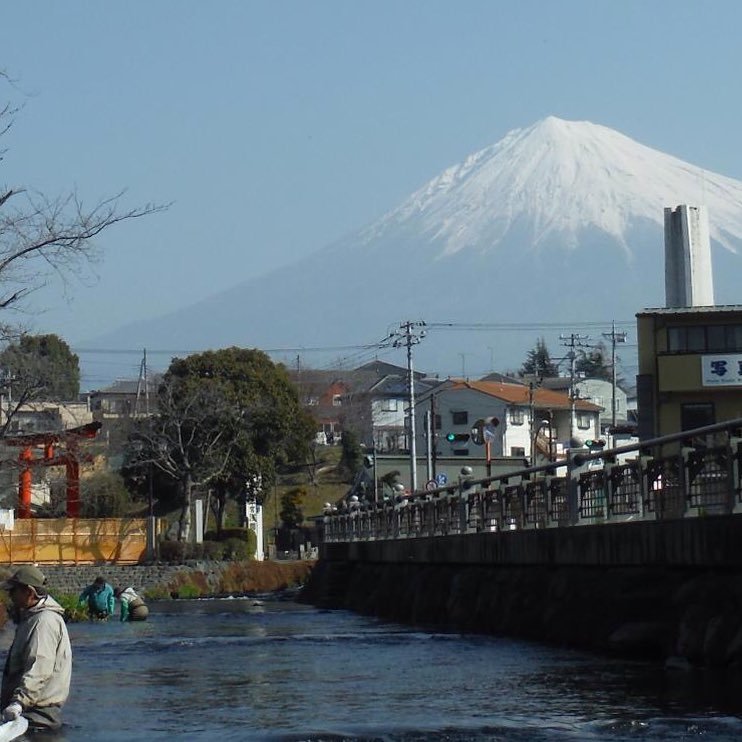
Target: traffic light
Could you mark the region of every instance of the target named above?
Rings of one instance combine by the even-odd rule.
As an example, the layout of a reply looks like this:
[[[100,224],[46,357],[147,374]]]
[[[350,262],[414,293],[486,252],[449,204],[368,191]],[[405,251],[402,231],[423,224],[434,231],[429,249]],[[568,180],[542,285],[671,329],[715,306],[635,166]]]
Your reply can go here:
[[[470,433],[456,433],[450,432],[446,435],[446,439],[450,442],[467,442],[470,437]]]
[[[585,441],[584,445],[591,450],[602,450],[606,444],[606,441],[601,439],[589,439]]]

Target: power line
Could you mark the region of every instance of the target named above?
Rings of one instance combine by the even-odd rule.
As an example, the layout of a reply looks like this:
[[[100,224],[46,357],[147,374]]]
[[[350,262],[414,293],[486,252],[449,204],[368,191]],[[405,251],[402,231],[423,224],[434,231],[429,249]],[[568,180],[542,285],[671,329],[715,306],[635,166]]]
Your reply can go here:
[[[310,347],[303,346],[272,348],[256,348],[265,353],[330,352],[348,350],[368,349],[378,347],[379,343],[372,344]],[[130,354],[141,355],[141,348],[136,349],[72,348],[73,352],[77,354],[96,354],[119,355]],[[163,355],[190,355],[207,352],[209,348],[195,349],[152,349],[148,348],[148,354]],[[248,345],[244,347],[254,347]]]
[[[558,330],[568,326],[580,329],[600,328],[612,325],[619,326],[635,326],[635,320],[615,321],[591,321],[575,322],[571,321],[557,322],[533,322],[511,323],[481,323],[433,322],[427,323],[427,328],[442,330],[449,329],[475,331],[487,331],[498,330],[502,331],[545,330]]]

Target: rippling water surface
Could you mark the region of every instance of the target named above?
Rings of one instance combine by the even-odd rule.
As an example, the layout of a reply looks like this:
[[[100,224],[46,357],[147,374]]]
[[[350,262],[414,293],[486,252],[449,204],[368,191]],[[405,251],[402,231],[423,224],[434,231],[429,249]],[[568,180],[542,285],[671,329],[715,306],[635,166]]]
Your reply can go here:
[[[516,740],[598,740],[606,742],[672,740],[739,740],[742,736],[742,697],[732,680],[675,672],[642,663],[619,661],[517,641],[421,631],[388,624],[341,611],[324,611],[287,601],[232,599],[153,603],[150,621],[139,624],[71,624],[74,658],[72,696],[65,709],[66,727],[56,740],[272,740],[296,742],[300,740]],[[3,653],[11,641],[11,630],[0,635]]]

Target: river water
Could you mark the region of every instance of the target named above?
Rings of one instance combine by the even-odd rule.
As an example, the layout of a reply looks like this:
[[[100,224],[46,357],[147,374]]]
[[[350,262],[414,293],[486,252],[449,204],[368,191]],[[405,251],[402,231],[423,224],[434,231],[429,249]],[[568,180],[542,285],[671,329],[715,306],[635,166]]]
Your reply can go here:
[[[733,684],[637,662],[620,661],[526,642],[411,629],[342,611],[325,611],[291,601],[266,598],[259,603],[251,599],[155,601],[148,623],[86,623],[69,625],[74,659],[72,694],[65,708],[65,729],[48,740],[273,740],[285,742],[332,740],[420,741],[425,740],[602,741],[740,740],[742,728],[742,698]],[[0,650],[4,654],[13,636],[11,627],[0,634]]]

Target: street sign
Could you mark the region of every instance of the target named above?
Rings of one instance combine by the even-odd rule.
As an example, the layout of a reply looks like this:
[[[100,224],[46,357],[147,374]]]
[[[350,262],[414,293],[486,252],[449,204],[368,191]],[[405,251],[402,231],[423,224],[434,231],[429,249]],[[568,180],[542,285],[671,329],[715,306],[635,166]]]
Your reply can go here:
[[[438,473],[436,476],[436,482],[438,486],[443,486],[447,484],[448,479],[446,474],[444,473]]]

